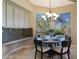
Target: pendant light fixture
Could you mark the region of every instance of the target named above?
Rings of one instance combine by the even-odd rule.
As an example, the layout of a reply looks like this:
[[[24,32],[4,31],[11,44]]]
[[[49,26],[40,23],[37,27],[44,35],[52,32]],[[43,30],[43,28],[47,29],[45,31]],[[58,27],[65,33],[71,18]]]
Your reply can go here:
[[[52,0],[49,0],[49,11],[44,14],[46,15],[42,15],[42,17],[44,20],[48,20],[50,17],[50,21],[54,21],[58,19],[57,18],[60,16],[58,14],[54,13],[52,13],[51,8],[51,4]],[[53,19],[54,20],[51,19],[52,17]]]

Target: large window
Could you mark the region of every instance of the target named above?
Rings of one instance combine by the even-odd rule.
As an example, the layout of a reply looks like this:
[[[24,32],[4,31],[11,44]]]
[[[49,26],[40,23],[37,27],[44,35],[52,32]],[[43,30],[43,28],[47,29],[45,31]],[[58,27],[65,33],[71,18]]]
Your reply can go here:
[[[45,15],[42,13],[37,13],[36,16],[36,31],[39,32],[45,32],[49,30],[50,28],[48,21],[45,21],[42,17],[42,15]]]
[[[67,13],[63,13],[59,14],[60,16],[59,17],[55,22],[51,21],[52,22],[55,24],[51,24],[54,25],[54,27],[52,26],[52,28],[50,28],[50,22],[46,20],[43,19],[42,16],[43,15],[45,14],[41,13],[37,13],[36,16],[36,28],[37,32],[46,32],[51,29],[53,29],[54,29],[55,33],[60,34],[64,34],[64,28],[68,28],[70,31],[70,16],[71,16],[69,12]]]
[[[55,23],[55,29],[54,27],[55,32],[60,34],[64,34],[64,28],[68,28],[70,31],[70,23],[71,25],[70,20],[70,13],[63,13],[59,14],[60,16]]]

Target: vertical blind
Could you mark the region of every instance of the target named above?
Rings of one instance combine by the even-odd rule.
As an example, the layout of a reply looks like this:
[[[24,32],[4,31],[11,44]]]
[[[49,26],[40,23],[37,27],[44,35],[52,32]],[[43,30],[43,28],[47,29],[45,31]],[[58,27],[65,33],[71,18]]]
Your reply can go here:
[[[29,11],[19,6],[20,6],[14,3],[12,3],[11,1],[7,1],[6,3],[4,3],[4,5],[5,7],[4,8],[7,8],[5,9],[6,11],[5,13],[6,15],[4,15],[4,12],[3,14],[4,16],[2,21],[3,21],[3,27],[5,24],[6,23],[6,26],[8,26],[8,27],[16,27],[16,28],[19,27],[19,28],[28,28],[29,27],[29,20],[30,18],[29,18],[29,14],[31,13]],[[7,5],[7,6],[6,5]],[[5,17],[6,16],[6,17]],[[5,18],[4,17],[5,17]],[[6,21],[5,21],[6,20]]]

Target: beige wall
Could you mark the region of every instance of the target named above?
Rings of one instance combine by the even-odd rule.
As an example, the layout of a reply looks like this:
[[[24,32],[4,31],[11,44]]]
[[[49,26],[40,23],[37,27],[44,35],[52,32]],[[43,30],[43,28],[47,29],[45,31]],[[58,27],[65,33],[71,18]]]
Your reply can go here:
[[[36,33],[36,14],[34,13],[30,13],[30,21],[29,19],[30,25],[33,29],[33,35],[37,34]]]

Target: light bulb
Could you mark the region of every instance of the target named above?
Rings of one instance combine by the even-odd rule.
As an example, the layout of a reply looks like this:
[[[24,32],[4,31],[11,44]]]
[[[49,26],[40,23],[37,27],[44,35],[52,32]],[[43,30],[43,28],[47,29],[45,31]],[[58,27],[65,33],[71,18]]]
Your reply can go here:
[[[54,13],[53,12],[53,16],[57,17],[58,19],[59,15],[55,13]]]
[[[55,13],[53,13],[53,16],[58,17],[59,15]]]
[[[49,12],[46,12],[47,17],[49,14]]]
[[[57,13],[56,15],[57,19],[59,16]]]
[[[46,18],[43,19],[46,21]]]
[[[56,13],[53,13],[53,16],[56,16]]]
[[[45,20],[46,20],[46,16],[44,15],[41,17]]]
[[[54,17],[54,20],[57,20],[57,17]]]
[[[49,17],[47,18],[52,17],[52,13],[51,12],[48,16]]]
[[[46,18],[46,16],[44,15],[42,15],[42,18]]]

